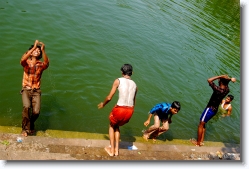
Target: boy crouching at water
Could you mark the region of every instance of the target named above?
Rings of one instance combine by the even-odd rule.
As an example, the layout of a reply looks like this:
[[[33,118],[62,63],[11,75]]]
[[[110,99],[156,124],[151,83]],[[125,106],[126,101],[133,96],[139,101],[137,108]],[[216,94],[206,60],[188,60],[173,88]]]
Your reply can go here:
[[[143,134],[143,138],[147,141],[148,141],[148,138],[152,137],[153,141],[156,141],[156,138],[160,135],[165,132],[169,129],[169,124],[173,122],[172,121],[171,119],[174,114],[177,114],[181,107],[179,102],[178,101],[174,101],[172,104],[163,102],[163,103],[156,104],[149,112],[149,114],[148,118],[144,123],[145,126],[147,127],[150,123],[150,121],[153,114],[154,116],[154,125],[150,126]],[[160,128],[160,121],[162,122],[162,126]]]

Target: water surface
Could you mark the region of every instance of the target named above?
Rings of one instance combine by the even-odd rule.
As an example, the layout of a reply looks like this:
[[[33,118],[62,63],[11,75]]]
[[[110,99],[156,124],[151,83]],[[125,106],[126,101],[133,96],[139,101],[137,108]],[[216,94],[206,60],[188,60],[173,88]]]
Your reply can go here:
[[[36,129],[45,131],[49,129],[95,133],[108,133],[108,115],[117,100],[117,93],[109,104],[102,110],[97,110],[97,104],[107,96],[115,79],[121,76],[120,67],[125,63],[133,64],[134,72],[132,78],[137,84],[138,88],[137,103],[134,114],[129,123],[121,128],[121,135],[131,137],[141,135],[141,131],[146,128],[142,125],[147,118],[149,110],[156,104],[163,101],[170,102],[177,100],[181,102],[182,110],[174,117],[169,131],[159,138],[164,140],[181,139],[188,139],[196,136],[197,127],[199,118],[211,95],[212,91],[207,82],[207,78],[225,73],[237,78],[237,83],[230,83],[230,94],[234,95],[232,116],[228,118],[215,118],[208,123],[205,140],[236,143],[240,143],[240,22],[240,8],[238,0],[228,1],[223,0],[205,1],[194,1],[142,0],[138,1],[120,0],[113,0],[99,1],[95,0],[73,1],[39,0],[35,1],[0,1],[0,37],[0,65],[1,69],[0,78],[0,125],[21,127],[21,118],[22,104],[20,92],[23,71],[19,62],[22,55],[36,39],[44,42],[46,46],[46,51],[50,61],[50,67],[43,73],[42,82],[42,101],[41,114],[36,123]]]

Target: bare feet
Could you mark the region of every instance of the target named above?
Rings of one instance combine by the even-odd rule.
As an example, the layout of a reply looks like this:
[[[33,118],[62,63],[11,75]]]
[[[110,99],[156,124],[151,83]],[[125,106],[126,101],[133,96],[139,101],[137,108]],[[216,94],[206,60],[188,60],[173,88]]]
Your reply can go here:
[[[36,132],[36,130],[31,130],[30,133],[30,135],[34,135]]]
[[[24,130],[21,132],[22,136],[27,137],[28,135],[28,133]]]
[[[116,149],[114,155],[117,156],[119,155],[119,151],[117,150]]]
[[[109,156],[113,156],[115,155],[111,152],[111,148],[109,146],[104,148],[105,150],[109,155]]]
[[[148,141],[148,136],[144,134],[143,137],[144,140],[147,141]]]
[[[155,143],[156,143],[157,140],[156,137],[153,137],[152,139],[154,144]]]
[[[196,146],[203,146],[205,144],[201,142],[200,143],[199,145],[196,140],[193,138],[192,139],[191,137],[190,142]]]

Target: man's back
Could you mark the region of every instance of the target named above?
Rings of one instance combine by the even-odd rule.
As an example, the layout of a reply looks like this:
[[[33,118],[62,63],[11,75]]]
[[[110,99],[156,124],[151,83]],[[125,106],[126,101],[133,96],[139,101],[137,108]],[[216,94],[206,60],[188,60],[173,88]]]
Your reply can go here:
[[[134,106],[134,100],[136,89],[136,85],[134,81],[130,79],[125,78],[121,77],[123,78],[118,78],[119,80],[119,88],[118,86],[119,94],[119,98],[117,104],[117,105],[122,106]]]

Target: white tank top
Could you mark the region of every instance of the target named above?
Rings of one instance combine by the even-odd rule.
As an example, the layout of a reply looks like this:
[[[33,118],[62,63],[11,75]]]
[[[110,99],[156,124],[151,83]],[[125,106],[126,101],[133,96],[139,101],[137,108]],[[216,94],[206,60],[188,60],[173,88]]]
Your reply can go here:
[[[136,85],[134,81],[133,80],[122,77],[123,78],[118,78],[120,83],[118,88],[119,92],[119,98],[117,104],[117,105],[122,106],[130,106],[130,107],[134,106],[134,98],[136,90]]]
[[[221,106],[224,110],[228,110],[228,109],[231,105],[230,103],[225,109],[224,107],[225,101],[224,104],[223,102]]]

